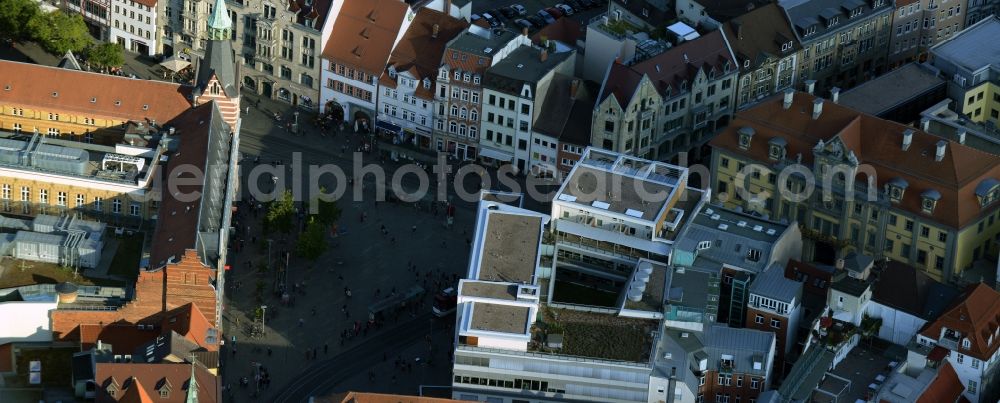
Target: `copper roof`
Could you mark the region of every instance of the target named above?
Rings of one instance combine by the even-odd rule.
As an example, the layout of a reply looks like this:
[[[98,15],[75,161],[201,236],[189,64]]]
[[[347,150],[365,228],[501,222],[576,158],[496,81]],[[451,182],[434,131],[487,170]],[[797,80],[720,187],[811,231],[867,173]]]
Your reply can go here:
[[[745,60],[750,59],[750,66],[746,70],[756,69],[768,58],[777,59],[797,52],[801,47],[790,25],[781,9],[774,3],[769,3],[735,18],[727,23],[723,24],[726,36],[732,48],[740,67],[744,65]],[[782,52],[782,45],[792,42],[792,47],[786,51]]]
[[[782,138],[787,142],[786,151],[787,158],[794,159],[801,154],[802,163],[808,166],[813,162],[813,148],[821,141],[828,143],[839,141],[845,146],[844,155],[853,152],[861,164],[868,164],[876,170],[878,190],[895,177],[903,178],[909,185],[898,207],[924,217],[920,195],[929,190],[940,191],[941,196],[930,218],[939,223],[954,228],[963,228],[990,211],[982,211],[975,193],[976,186],[990,178],[1000,178],[1000,157],[948,140],[942,162],[935,161],[936,147],[941,138],[898,123],[874,117],[831,102],[824,102],[819,119],[811,119],[815,96],[804,93],[795,93],[791,107],[784,110],[782,95],[773,96],[746,110],[736,113],[733,122],[711,141],[711,147],[765,163],[769,162],[768,141],[773,138]],[[756,133],[748,150],[740,149],[737,131],[744,127],[753,128]],[[912,145],[906,150],[902,150],[903,132],[913,130]],[[867,176],[859,174],[857,184],[867,183]]]
[[[130,394],[129,390],[139,385],[146,391],[157,396],[155,402],[170,403],[184,403],[190,383],[192,368],[191,364],[113,363],[97,363],[96,368],[96,403],[122,402]],[[208,372],[203,366],[195,365],[194,373],[198,389],[198,402],[203,403],[212,403],[220,401],[220,389],[217,377]],[[114,398],[108,394],[107,390],[112,383],[116,383],[120,392]],[[164,388],[169,392],[165,398],[159,394]]]
[[[433,82],[437,75],[437,70],[441,63],[442,54],[448,42],[463,31],[469,25],[465,20],[457,19],[438,11],[427,8],[421,8],[404,35],[392,51],[387,64],[395,67],[397,72],[409,71],[417,81],[427,77]],[[396,84],[394,79],[390,77],[387,66],[380,79],[380,83],[395,88]],[[433,92],[427,91],[426,98],[433,99]],[[435,25],[438,30],[436,37],[434,33]],[[419,84],[418,89],[423,87]]]
[[[992,337],[1000,325],[1000,294],[985,284],[981,283],[968,287],[963,295],[958,297],[959,302],[936,320],[925,325],[919,334],[937,341],[941,336],[942,328],[947,328],[961,333],[961,338],[970,340],[970,349],[965,349],[959,341],[957,351],[986,361],[990,359],[1000,346],[1000,338]]]
[[[23,63],[0,60],[0,69],[3,73],[0,81],[0,104],[37,109],[44,111],[74,113],[85,115],[136,121],[155,120],[159,123],[165,123],[191,107],[190,96],[192,88],[159,81],[144,80]]]
[[[399,0],[346,0],[336,18],[330,35],[334,40],[329,41],[323,52],[323,57],[336,63],[352,66],[373,75],[381,73],[393,47],[404,18],[409,9],[407,5]]]

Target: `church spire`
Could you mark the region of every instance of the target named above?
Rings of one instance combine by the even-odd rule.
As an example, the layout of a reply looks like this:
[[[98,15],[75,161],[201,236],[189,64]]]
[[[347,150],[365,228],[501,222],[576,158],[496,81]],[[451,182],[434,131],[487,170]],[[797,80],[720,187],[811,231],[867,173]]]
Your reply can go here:
[[[229,35],[232,25],[232,21],[226,8],[225,0],[216,0],[212,13],[209,18],[208,25],[208,40],[225,40],[229,39]]]
[[[191,375],[188,388],[185,403],[198,403],[198,386],[196,378],[195,371],[196,360],[193,355],[191,358],[192,363],[191,366]]]

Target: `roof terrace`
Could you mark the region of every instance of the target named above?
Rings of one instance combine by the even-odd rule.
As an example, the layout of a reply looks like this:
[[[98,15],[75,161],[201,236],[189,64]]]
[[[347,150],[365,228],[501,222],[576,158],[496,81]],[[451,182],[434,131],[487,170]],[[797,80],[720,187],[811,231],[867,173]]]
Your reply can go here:
[[[540,226],[542,221],[541,217],[489,211],[486,220],[486,226],[478,241],[481,245],[482,249],[479,261],[477,280],[502,281],[520,283],[532,283],[537,265],[538,250],[541,234]]]
[[[532,342],[529,346],[529,351],[555,353],[572,356],[609,360],[648,363],[659,321],[623,317],[606,314],[562,309],[550,309],[542,309],[541,318],[533,329]],[[552,342],[559,339],[558,343]]]

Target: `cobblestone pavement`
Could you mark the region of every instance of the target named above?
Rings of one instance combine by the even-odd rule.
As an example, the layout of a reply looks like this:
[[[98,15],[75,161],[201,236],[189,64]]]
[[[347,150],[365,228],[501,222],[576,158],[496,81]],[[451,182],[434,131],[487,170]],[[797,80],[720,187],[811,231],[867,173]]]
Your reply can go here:
[[[474,213],[470,203],[459,203],[451,229],[446,227],[443,210],[436,214],[404,203],[371,203],[375,191],[368,185],[365,200],[342,199],[338,203],[343,212],[339,225],[340,235],[329,238],[330,249],[314,263],[298,258],[294,252],[295,235],[272,237],[271,258],[276,264],[285,258],[284,251],[290,250],[287,285],[304,284],[303,293],[293,293],[294,305],[284,305],[279,297],[268,292],[273,289],[274,274],[255,271],[268,259],[266,236],[259,232],[264,211],[255,214],[241,203],[239,217],[239,237],[244,240],[244,249],[231,256],[225,319],[227,341],[237,338],[234,355],[231,341],[226,347],[223,383],[232,387],[227,399],[300,402],[310,395],[354,389],[416,394],[421,384],[446,384],[450,377],[447,352],[451,349],[453,318],[435,319],[429,314],[432,295],[439,288],[448,286],[466,270]],[[274,122],[273,113],[277,111],[287,116],[288,108],[274,102],[246,97],[244,103],[254,105],[244,117],[241,151],[246,155],[240,171],[246,176],[254,168],[253,158],[261,154],[261,164],[277,160],[287,164],[293,152],[301,152],[303,165],[334,163],[350,172],[350,162],[339,154],[341,145],[352,150],[359,142],[357,135],[345,133],[321,135],[310,126],[293,135]],[[402,314],[397,320],[388,320],[383,329],[365,331],[341,344],[341,332],[368,320],[368,306],[394,289],[400,293],[415,283],[429,291],[414,312]],[[266,305],[266,336],[250,339],[245,331],[259,305]],[[427,360],[429,342],[437,356],[434,368],[422,365],[409,372],[392,369],[400,356],[412,365],[417,357]],[[253,379],[257,362],[270,374],[270,387],[258,392],[254,386],[240,387],[240,378]],[[256,181],[265,192],[275,185],[266,175]],[[259,280],[266,290],[260,302],[254,293]],[[375,381],[368,381],[369,371],[374,371]],[[428,343],[426,337],[434,328],[434,335]],[[345,286],[351,289],[351,297],[346,297]],[[317,358],[305,358],[314,350]],[[377,162],[369,155],[365,163]]]

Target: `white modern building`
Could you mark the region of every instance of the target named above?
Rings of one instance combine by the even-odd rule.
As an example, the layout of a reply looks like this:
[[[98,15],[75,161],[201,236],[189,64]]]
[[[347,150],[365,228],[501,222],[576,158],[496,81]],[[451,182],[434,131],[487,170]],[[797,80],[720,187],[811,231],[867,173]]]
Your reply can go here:
[[[157,51],[157,0],[112,0],[111,21],[109,42],[119,44],[126,50],[148,56],[153,56]]]

